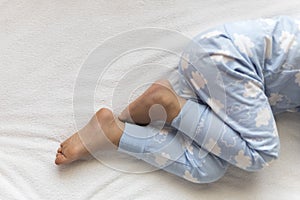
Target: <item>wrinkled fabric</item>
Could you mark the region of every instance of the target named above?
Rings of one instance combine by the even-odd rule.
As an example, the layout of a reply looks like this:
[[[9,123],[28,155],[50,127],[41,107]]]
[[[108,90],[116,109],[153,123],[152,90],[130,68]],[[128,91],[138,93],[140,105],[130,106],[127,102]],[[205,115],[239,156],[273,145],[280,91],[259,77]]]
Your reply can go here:
[[[280,145],[274,115],[282,112],[289,111],[300,112],[300,34],[300,21],[284,16],[274,18],[251,20],[226,24],[208,30],[198,35],[184,51],[178,67],[180,75],[180,88],[179,95],[188,100],[178,115],[170,125],[166,125],[160,130],[150,126],[144,127],[126,123],[124,132],[120,141],[119,149],[162,169],[196,183],[203,183],[212,182],[220,178],[226,170],[229,163],[247,171],[255,171],[261,169],[278,157]]]

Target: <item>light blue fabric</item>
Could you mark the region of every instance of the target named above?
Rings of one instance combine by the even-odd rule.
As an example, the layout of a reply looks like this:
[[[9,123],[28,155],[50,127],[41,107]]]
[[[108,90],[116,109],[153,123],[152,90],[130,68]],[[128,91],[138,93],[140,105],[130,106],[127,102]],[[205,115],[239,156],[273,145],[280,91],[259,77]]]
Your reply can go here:
[[[188,100],[177,117],[172,122],[170,126],[166,126],[161,130],[126,123],[124,132],[120,141],[119,149],[147,162],[193,182],[204,183],[215,181],[225,173],[227,166],[231,164],[248,171],[255,171],[267,166],[270,162],[278,157],[279,149],[279,139],[273,114],[288,111],[300,112],[300,21],[284,16],[274,18],[243,21],[226,24],[206,31],[199,35],[188,45],[183,54],[178,69],[181,75],[180,82],[180,90],[178,94]],[[142,134],[150,136],[140,138]]]

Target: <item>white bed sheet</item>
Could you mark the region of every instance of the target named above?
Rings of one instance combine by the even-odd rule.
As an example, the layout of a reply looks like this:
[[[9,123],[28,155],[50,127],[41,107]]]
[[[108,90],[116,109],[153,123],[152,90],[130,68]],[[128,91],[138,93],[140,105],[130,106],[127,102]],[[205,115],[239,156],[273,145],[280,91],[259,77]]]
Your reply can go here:
[[[300,1],[263,0],[243,1],[236,0],[186,1],[169,0],[165,1],[128,0],[98,1],[74,1],[0,0],[0,156],[0,199],[126,199],[291,199],[299,199],[300,193],[299,153],[300,147],[300,115],[288,113],[277,116],[281,145],[281,156],[271,167],[257,173],[250,173],[231,167],[222,179],[215,183],[201,185],[193,184],[161,171],[140,174],[124,173],[106,166],[95,160],[80,162],[67,166],[57,167],[54,163],[55,153],[59,144],[76,130],[73,114],[73,91],[76,78],[82,64],[92,50],[108,38],[121,32],[143,27],[158,27],[176,30],[190,37],[209,27],[231,21],[283,14],[293,16],[299,16]],[[112,89],[118,81],[117,69],[105,77],[106,83],[96,93],[96,106],[110,105]],[[129,66],[135,62],[136,55],[119,62],[115,67]],[[163,73],[175,73],[176,59],[164,60],[172,68]],[[160,74],[151,74],[152,78],[157,78]],[[143,78],[141,77],[132,77],[132,81]],[[133,161],[126,161],[128,166]]]

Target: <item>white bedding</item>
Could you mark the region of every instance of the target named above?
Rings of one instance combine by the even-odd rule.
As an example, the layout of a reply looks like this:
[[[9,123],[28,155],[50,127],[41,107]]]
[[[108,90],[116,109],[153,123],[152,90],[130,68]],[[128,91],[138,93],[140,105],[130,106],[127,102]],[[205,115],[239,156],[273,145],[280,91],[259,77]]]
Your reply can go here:
[[[250,173],[231,167],[224,177],[215,183],[202,185],[193,184],[161,171],[138,174],[120,172],[104,165],[95,160],[77,162],[68,166],[57,167],[54,163],[56,149],[62,141],[76,131],[73,108],[73,91],[76,78],[82,64],[92,50],[108,38],[121,32],[143,27],[158,27],[176,30],[190,37],[209,27],[231,21],[283,14],[293,16],[299,16],[300,1],[296,0],[283,1],[279,0],[256,0],[250,1],[230,0],[148,1],[144,0],[76,1],[0,0],[0,159],[0,199],[6,200],[17,199],[160,199],[300,199],[300,175],[299,171],[300,133],[299,114],[286,113],[277,117],[281,144],[281,157],[269,167],[257,173]],[[115,69],[103,79],[107,82],[96,90],[96,108],[105,105],[110,106],[112,90],[119,80],[119,71]],[[176,59],[165,59],[160,57],[161,62],[167,64],[172,68],[160,74],[147,74],[154,79],[162,75],[175,72]],[[137,56],[129,56],[115,64],[122,72],[122,67],[135,65]],[[142,80],[142,75],[133,77],[128,81]],[[130,160],[125,162],[127,167],[135,164],[134,160]],[[125,159],[113,160],[120,167]],[[83,96],[81,105],[85,105]],[[81,107],[83,113],[85,108]],[[159,57],[159,53],[154,54]]]

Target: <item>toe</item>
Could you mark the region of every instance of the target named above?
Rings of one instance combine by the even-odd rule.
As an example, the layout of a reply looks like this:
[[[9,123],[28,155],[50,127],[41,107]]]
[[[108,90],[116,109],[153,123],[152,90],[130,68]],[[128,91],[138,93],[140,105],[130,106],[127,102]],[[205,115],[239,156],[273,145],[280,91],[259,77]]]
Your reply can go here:
[[[57,153],[62,153],[62,148],[60,148],[62,147],[58,148]]]
[[[59,153],[57,153],[56,157],[55,164],[59,165],[62,164],[66,164],[70,162],[63,154]]]

